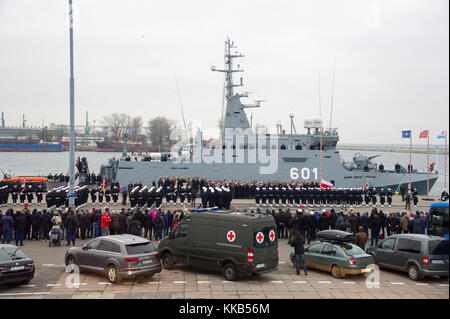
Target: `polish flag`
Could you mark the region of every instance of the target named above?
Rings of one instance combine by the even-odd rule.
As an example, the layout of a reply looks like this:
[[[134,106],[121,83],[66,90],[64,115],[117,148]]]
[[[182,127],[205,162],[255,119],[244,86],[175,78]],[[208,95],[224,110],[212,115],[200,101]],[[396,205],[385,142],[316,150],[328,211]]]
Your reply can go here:
[[[367,180],[363,188],[363,190],[367,190],[369,186],[369,181]]]
[[[419,138],[428,138],[429,130],[425,130],[421,132],[419,136]]]
[[[321,182],[320,187],[326,189],[330,189],[334,187],[334,185],[332,183],[322,179]]]

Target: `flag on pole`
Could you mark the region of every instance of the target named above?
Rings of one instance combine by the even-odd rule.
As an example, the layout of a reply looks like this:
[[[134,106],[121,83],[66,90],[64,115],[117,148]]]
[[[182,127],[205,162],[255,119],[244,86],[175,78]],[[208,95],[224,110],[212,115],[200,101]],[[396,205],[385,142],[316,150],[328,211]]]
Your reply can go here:
[[[368,179],[367,179],[365,184],[363,188],[364,191],[368,189],[369,185],[369,183]]]
[[[330,189],[334,187],[334,185],[332,183],[322,179],[320,185],[320,187],[326,189]]]
[[[101,187],[103,192],[105,193],[106,191],[106,181],[104,178],[102,181]]]
[[[429,130],[425,130],[421,132],[419,136],[419,138],[428,138],[429,132]]]
[[[446,138],[447,132],[448,131],[441,131],[441,133],[436,137],[439,139],[441,139]]]
[[[411,136],[411,130],[404,130],[406,131],[402,131],[402,138],[410,138]]]

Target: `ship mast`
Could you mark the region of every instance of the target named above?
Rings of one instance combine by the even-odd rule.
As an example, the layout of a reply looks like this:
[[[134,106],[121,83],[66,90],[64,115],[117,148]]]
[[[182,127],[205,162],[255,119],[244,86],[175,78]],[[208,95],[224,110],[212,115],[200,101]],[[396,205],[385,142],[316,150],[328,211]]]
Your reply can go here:
[[[245,129],[250,127],[245,113],[242,109],[253,107],[259,107],[261,101],[257,101],[253,104],[247,104],[245,105],[240,102],[240,97],[248,97],[248,92],[238,93],[234,94],[234,88],[244,86],[242,76],[238,84],[233,83],[233,73],[238,72],[243,72],[244,70],[240,68],[239,63],[236,69],[233,68],[233,59],[243,57],[244,55],[235,51],[233,54],[232,49],[237,48],[234,44],[235,43],[228,38],[225,42],[225,69],[218,69],[214,66],[210,67],[212,71],[225,73],[225,87],[226,110],[221,115],[221,137],[222,141],[225,134],[225,128],[241,128]],[[231,115],[235,115],[232,118]]]

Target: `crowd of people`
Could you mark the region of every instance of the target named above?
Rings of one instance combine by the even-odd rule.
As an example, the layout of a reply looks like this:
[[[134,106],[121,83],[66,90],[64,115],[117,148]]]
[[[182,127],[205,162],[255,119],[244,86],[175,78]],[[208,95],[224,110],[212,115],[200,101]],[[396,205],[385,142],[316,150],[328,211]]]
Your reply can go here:
[[[129,209],[111,210],[107,207],[100,209],[80,209],[76,210],[70,209],[61,210],[57,209],[35,209],[31,210],[27,206],[22,210],[7,209],[5,213],[0,210],[0,224],[2,244],[9,244],[12,240],[18,246],[23,246],[24,240],[40,240],[49,241],[51,232],[53,226],[59,226],[61,230],[61,240],[66,240],[68,245],[75,244],[77,238],[83,240],[100,236],[120,234],[131,234],[144,237],[150,240],[158,240],[167,235],[188,212],[177,210],[160,211],[137,208],[133,210]]]

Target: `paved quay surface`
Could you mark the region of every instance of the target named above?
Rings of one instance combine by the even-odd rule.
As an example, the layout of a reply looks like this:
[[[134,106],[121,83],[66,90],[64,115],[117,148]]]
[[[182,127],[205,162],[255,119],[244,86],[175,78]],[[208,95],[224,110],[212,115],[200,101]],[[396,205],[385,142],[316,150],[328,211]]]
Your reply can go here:
[[[35,260],[36,266],[35,278],[28,285],[12,287],[0,287],[0,299],[18,299],[22,298],[45,299],[94,299],[103,298],[126,299],[177,299],[182,298],[209,299],[213,298],[236,299],[244,298],[249,299],[332,299],[336,298],[353,299],[449,299],[449,280],[436,277],[427,278],[417,282],[410,280],[405,273],[380,269],[380,288],[367,288],[365,276],[347,276],[341,279],[335,279],[328,273],[309,269],[308,276],[295,274],[295,270],[288,257],[292,249],[287,243],[287,239],[279,239],[279,270],[235,282],[226,282],[220,273],[210,272],[185,265],[176,265],[172,271],[164,270],[150,279],[140,279],[136,281],[124,281],[119,285],[113,285],[107,282],[106,277],[97,274],[81,273],[79,277],[79,285],[66,286],[66,280],[71,274],[65,272],[64,257],[67,247],[49,247],[46,241],[26,241],[22,251]],[[77,241],[77,245],[81,245],[87,241]]]

